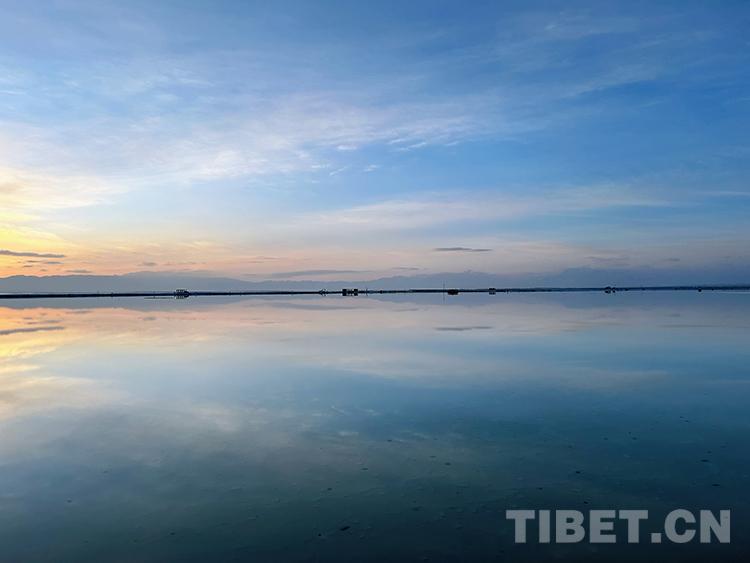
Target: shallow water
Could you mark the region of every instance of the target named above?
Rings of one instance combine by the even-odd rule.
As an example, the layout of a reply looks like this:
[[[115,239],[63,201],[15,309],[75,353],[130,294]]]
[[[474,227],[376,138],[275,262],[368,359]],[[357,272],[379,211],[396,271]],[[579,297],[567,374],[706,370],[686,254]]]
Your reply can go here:
[[[701,294],[532,295],[372,298],[354,297],[152,300],[135,299],[12,303],[0,310],[0,561],[87,561],[242,560],[265,561],[537,561],[551,559],[731,560],[748,551],[750,463],[750,294],[705,293]],[[732,510],[732,544],[544,545],[515,545],[505,510],[514,508],[555,509],[649,509],[656,521],[673,508]]]

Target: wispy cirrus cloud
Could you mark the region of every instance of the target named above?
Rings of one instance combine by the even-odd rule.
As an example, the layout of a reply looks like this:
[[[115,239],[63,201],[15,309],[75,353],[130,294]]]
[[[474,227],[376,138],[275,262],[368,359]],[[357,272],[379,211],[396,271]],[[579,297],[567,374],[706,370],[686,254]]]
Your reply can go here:
[[[435,192],[416,194],[411,198],[389,200],[300,217],[294,224],[303,228],[367,230],[414,230],[442,224],[447,225],[464,221],[515,220],[553,215],[579,214],[606,209],[664,207],[675,205],[674,201],[661,197],[649,195],[625,186],[603,185],[586,187],[574,187],[552,190],[538,190],[534,193],[505,193],[498,191],[487,190],[468,192]]]
[[[489,248],[476,248],[457,246],[452,247],[439,247],[432,249],[436,252],[467,252],[471,253],[482,252],[490,252],[493,250]]]
[[[3,74],[11,78],[24,109],[46,108],[51,97],[79,109],[75,119],[60,118],[42,128],[18,118],[12,123],[0,119],[4,129],[14,131],[8,143],[9,167],[33,168],[42,162],[66,183],[69,203],[93,203],[101,193],[136,189],[144,185],[201,182],[225,178],[254,177],[322,170],[321,164],[332,165],[327,174],[343,169],[358,150],[376,145],[392,151],[409,151],[486,137],[515,139],[520,134],[546,129],[580,110],[571,98],[643,81],[654,80],[669,72],[676,49],[669,40],[635,42],[640,48],[592,51],[571,70],[567,53],[579,53],[581,43],[600,36],[627,36],[640,31],[633,18],[547,12],[511,16],[513,34],[501,34],[464,48],[440,52],[438,56],[415,60],[407,56],[412,49],[428,47],[447,32],[395,38],[388,29],[383,56],[395,69],[386,76],[362,77],[351,67],[341,64],[339,74],[322,70],[332,48],[329,42],[315,45],[283,44],[245,46],[231,51],[210,48],[201,55],[160,48],[156,36],[168,43],[171,32],[133,10],[117,10],[116,18],[137,22],[129,30],[114,29],[111,49],[123,52],[122,64],[100,61],[66,69],[63,76],[26,64],[8,65]],[[443,81],[454,78],[455,85],[467,66],[500,70],[507,76],[501,88],[491,81],[482,81],[470,88],[442,88]],[[27,26],[49,29],[51,22],[26,14]],[[90,178],[76,178],[70,162],[98,178],[98,188]],[[132,53],[133,41],[153,46],[148,55]],[[82,44],[102,42],[82,28],[79,40]],[[101,13],[83,17],[110,29]],[[554,72],[554,86],[536,78]],[[353,74],[362,88],[348,87]],[[288,80],[280,80],[278,67],[283,67]],[[147,40],[143,35],[144,28],[154,31]],[[252,82],[237,78],[252,75]],[[117,113],[112,107],[128,108]],[[36,182],[26,181],[31,190]]]

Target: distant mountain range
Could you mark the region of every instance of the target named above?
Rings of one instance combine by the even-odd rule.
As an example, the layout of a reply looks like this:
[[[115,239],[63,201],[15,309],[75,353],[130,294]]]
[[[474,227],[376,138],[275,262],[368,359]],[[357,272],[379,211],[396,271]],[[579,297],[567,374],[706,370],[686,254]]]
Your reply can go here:
[[[276,288],[281,289],[339,289],[343,287],[355,287],[377,289],[390,289],[456,287],[545,287],[627,285],[718,284],[750,283],[750,266],[704,270],[698,269],[659,269],[655,268],[623,269],[574,268],[548,274],[493,274],[469,271],[457,273],[445,273],[387,277],[365,281],[345,281],[279,280],[249,281],[205,275],[163,272],[137,272],[121,275],[111,275],[17,276],[0,278],[0,292],[109,292],[132,291],[166,291],[181,288],[192,290],[259,290]]]

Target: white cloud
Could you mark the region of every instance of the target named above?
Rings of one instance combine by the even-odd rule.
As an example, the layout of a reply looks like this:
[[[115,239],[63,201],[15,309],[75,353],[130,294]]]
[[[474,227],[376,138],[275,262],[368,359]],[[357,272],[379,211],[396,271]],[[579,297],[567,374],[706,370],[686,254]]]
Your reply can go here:
[[[20,209],[33,213],[45,210],[84,206],[105,201],[119,189],[94,176],[76,175],[59,175],[52,173],[42,173],[0,166],[0,207],[6,209]]]
[[[115,116],[51,125],[42,129],[21,123],[0,123],[8,135],[0,138],[0,147],[7,148],[0,163],[7,168],[43,170],[75,183],[82,170],[111,184],[118,184],[132,190],[144,185],[167,187],[171,183],[189,183],[224,178],[251,177],[308,172],[330,166],[325,151],[350,152],[356,147],[377,143],[390,143],[399,148],[451,143],[480,133],[488,126],[475,114],[477,100],[421,104],[381,104],[372,98],[344,97],[336,93],[307,93],[282,97],[269,101],[261,98],[240,100],[244,107],[231,114],[217,114],[208,119],[179,114],[129,118]],[[208,115],[219,111],[208,102],[201,110]]]
[[[334,228],[341,227],[358,230],[411,230],[466,221],[513,220],[547,215],[581,213],[601,209],[623,207],[651,207],[668,205],[668,201],[638,194],[627,188],[614,186],[598,186],[582,188],[570,188],[527,195],[519,194],[505,194],[489,191],[446,194],[423,194],[414,198],[391,200],[322,213],[307,215],[294,223],[310,228]]]

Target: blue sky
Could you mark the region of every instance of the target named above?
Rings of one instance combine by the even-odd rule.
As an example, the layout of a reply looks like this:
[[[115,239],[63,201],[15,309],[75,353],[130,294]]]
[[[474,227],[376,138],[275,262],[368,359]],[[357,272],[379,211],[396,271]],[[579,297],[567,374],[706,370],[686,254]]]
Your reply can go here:
[[[75,2],[0,2],[0,250],[0,275],[191,270],[257,279],[294,271],[294,276],[367,278],[398,273],[477,270],[502,273],[551,272],[571,268],[728,268],[748,265],[750,76],[747,2]]]

